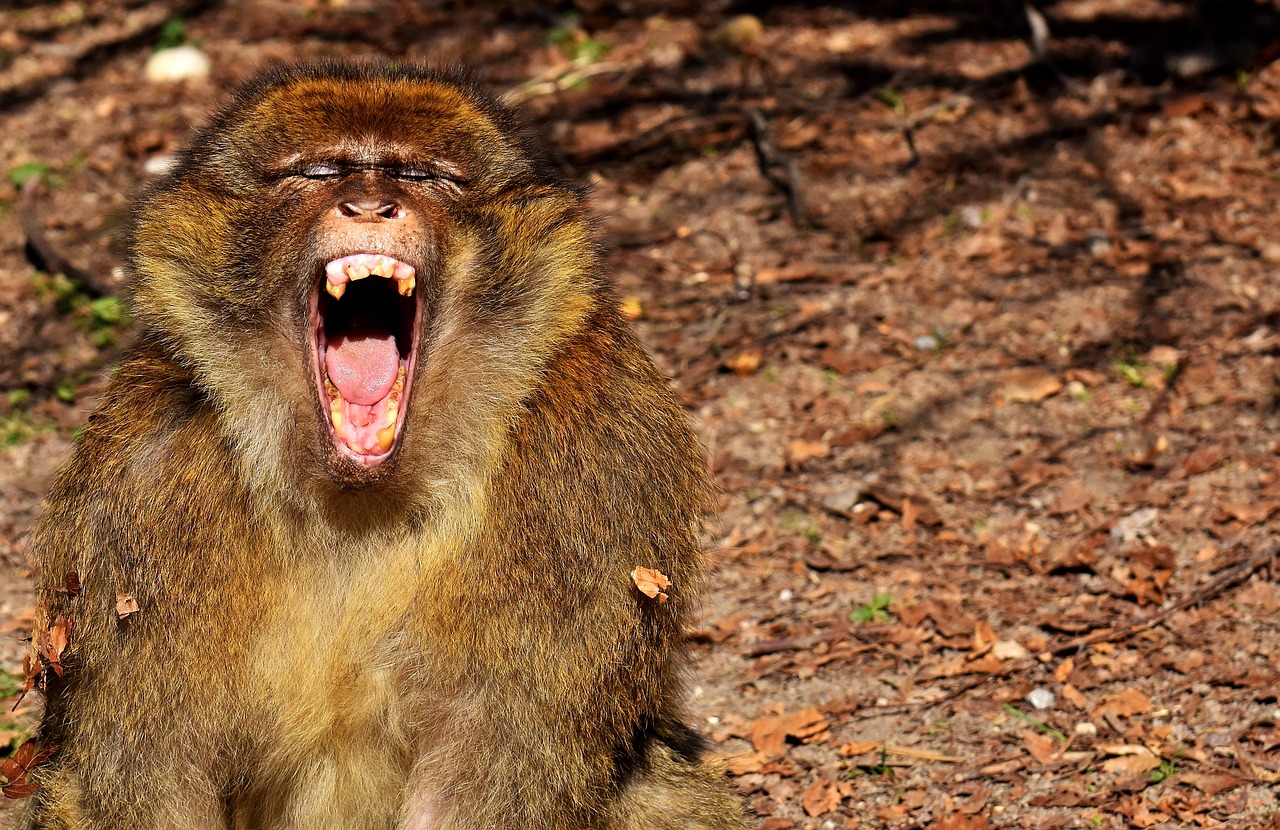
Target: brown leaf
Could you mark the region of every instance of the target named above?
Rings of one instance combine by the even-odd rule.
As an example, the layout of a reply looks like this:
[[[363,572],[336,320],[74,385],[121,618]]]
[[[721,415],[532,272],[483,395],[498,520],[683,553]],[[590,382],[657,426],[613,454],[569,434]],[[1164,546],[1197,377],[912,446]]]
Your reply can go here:
[[[828,724],[822,713],[814,707],[808,707],[794,712],[774,717],[764,717],[756,719],[750,726],[751,740],[757,751],[773,757],[785,754],[787,737],[792,737],[804,742],[808,742],[827,730]]]
[[[643,594],[652,599],[656,598],[660,602],[666,602],[669,596],[663,592],[673,584],[667,576],[656,570],[640,566],[636,566],[631,573],[631,577],[635,585]]]
[[[1061,391],[1064,385],[1061,379],[1054,374],[1041,369],[1031,368],[1019,368],[1005,372],[1001,380],[1001,396],[1006,403],[1037,403]]]
[[[1050,736],[1029,730],[1024,730],[1022,734],[1023,742],[1027,750],[1037,762],[1047,765],[1056,762],[1060,756],[1060,744]]]
[[[1230,774],[1222,773],[1211,773],[1179,772],[1176,777],[1177,782],[1187,784],[1201,791],[1207,796],[1213,796],[1221,792],[1241,786],[1247,782]]]
[[[1223,462],[1227,456],[1227,449],[1220,445],[1211,445],[1197,448],[1187,455],[1169,474],[1169,478],[1176,481],[1188,478],[1209,471]]]
[[[73,598],[78,597],[81,592],[81,583],[77,572],[71,571],[66,574],[64,586],[56,587],[55,591],[66,594]]]
[[[803,439],[795,439],[788,443],[788,457],[793,464],[800,464],[808,460],[827,457],[830,453],[830,447],[822,441],[810,441]]]
[[[34,639],[37,651],[47,667],[51,669],[60,677],[64,674],[61,659],[70,641],[74,621],[74,617],[58,615],[49,627],[34,633]]]
[[[763,355],[758,349],[746,349],[724,363],[726,367],[739,376],[747,376],[757,371],[763,363]]]
[[[30,796],[38,790],[37,785],[28,782],[27,779],[32,769],[48,760],[58,750],[58,745],[54,743],[38,746],[32,741],[26,741],[16,750],[12,756],[0,762],[0,776],[6,780],[1,791],[6,797],[16,799]]]
[[[1138,690],[1130,688],[1113,695],[1107,695],[1102,697],[1097,707],[1090,712],[1090,717],[1096,720],[1108,714],[1120,717],[1127,717],[1148,712],[1151,708],[1151,699]]]
[[[825,778],[818,778],[809,785],[805,790],[802,797],[802,804],[806,814],[812,817],[821,816],[834,810],[839,806],[841,798],[835,782]]]
[[[931,825],[932,830],[987,830],[990,826],[989,822],[985,815],[967,815],[956,812],[941,817]]]
[[[130,594],[122,593],[117,595],[117,602],[115,608],[117,615],[121,619],[139,612],[140,608],[138,601]]]
[[[874,741],[872,742],[864,742],[846,743],[841,745],[838,751],[841,757],[853,757],[873,752],[878,752],[883,746],[882,742]]]

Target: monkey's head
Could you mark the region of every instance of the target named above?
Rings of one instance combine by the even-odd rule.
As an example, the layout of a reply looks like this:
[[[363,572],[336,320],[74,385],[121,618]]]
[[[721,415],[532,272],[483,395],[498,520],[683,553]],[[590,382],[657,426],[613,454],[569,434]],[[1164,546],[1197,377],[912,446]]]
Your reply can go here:
[[[254,487],[330,497],[365,487],[423,508],[442,496],[464,494],[482,485],[468,470],[487,470],[502,436],[557,346],[577,331],[604,294],[580,190],[564,181],[514,126],[510,113],[466,84],[418,67],[327,64],[280,70],[244,88],[196,139],[173,171],[142,196],[132,234],[129,260],[144,337],[157,338],[193,371],[197,384],[218,410],[221,427]]]

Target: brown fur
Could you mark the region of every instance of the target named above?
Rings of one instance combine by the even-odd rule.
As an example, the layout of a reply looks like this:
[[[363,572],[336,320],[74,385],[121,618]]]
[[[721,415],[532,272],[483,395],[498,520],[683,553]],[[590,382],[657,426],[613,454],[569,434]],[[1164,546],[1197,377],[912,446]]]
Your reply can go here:
[[[130,256],[141,332],[55,486],[36,542],[42,573],[39,625],[75,613],[64,678],[51,677],[41,739],[62,747],[33,777],[40,785],[23,826],[34,828],[216,828],[734,830],[745,827],[734,799],[695,759],[699,749],[680,712],[681,627],[696,597],[701,563],[697,535],[709,481],[685,416],[616,312],[616,299],[601,277],[579,191],[554,175],[501,109],[463,84],[414,68],[330,66],[279,72],[246,89],[197,141],[178,169],[140,200]],[[305,306],[333,234],[321,220],[339,186],[404,202],[416,219],[384,244],[418,257],[425,325],[403,435],[390,461],[361,470],[334,457],[310,383]],[[458,188],[392,181],[378,165],[444,159],[463,173]],[[363,165],[339,184],[278,175],[299,158],[336,153]],[[674,580],[666,604],[641,595],[628,576],[636,565],[656,568]],[[114,610],[119,593],[134,595],[142,611],[120,620]],[[85,586],[79,598],[55,591],[72,570]]]

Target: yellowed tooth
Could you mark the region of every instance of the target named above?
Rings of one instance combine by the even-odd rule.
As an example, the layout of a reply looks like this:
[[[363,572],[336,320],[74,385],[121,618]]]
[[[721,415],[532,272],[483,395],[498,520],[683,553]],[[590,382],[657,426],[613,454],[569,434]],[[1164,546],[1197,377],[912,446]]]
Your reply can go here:
[[[406,375],[404,366],[402,363],[398,369],[397,375],[392,387],[394,394],[392,398],[393,402],[398,402],[398,393],[403,391]]]
[[[415,277],[412,275],[409,277],[397,280],[397,289],[399,294],[406,297],[412,295],[416,285]]]
[[[336,285],[333,283],[326,281],[325,286],[326,291],[335,299],[341,299],[346,289],[346,283]]]
[[[380,451],[384,452],[388,451],[394,442],[395,434],[395,426],[393,424],[377,431],[376,435]]]
[[[361,264],[359,265],[354,264],[348,266],[346,272],[350,280],[354,281],[366,278],[370,275],[371,271],[369,267]]]
[[[335,407],[331,409],[331,420],[335,434],[342,438],[343,429],[345,424],[345,417],[339,408]]]

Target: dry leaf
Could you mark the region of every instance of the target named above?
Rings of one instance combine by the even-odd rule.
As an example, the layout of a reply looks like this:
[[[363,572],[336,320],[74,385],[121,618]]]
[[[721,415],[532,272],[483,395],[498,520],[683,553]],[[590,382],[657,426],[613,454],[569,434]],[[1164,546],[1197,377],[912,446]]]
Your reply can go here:
[[[763,356],[760,351],[753,349],[746,349],[724,363],[726,367],[739,376],[750,375],[759,369],[763,361]]]
[[[78,597],[81,592],[81,583],[77,572],[71,571],[66,574],[64,587],[63,585],[52,590],[66,594],[73,598]]]
[[[786,741],[788,737],[793,737],[803,742],[808,742],[827,730],[828,724],[822,713],[814,707],[808,707],[795,712],[774,717],[757,718],[750,726],[751,740],[757,751],[772,757],[780,756],[786,752]]]
[[[29,740],[21,745],[12,756],[0,762],[0,776],[6,780],[1,790],[6,797],[16,799],[29,796],[37,792],[38,786],[26,780],[32,769],[48,760],[58,749],[58,745],[53,743],[40,746]]]
[[[633,320],[640,318],[643,313],[643,307],[640,297],[631,296],[623,299],[619,305],[619,310],[624,319]]]
[[[802,439],[796,439],[788,443],[788,457],[793,464],[799,464],[812,459],[827,457],[831,453],[828,445],[820,441],[809,441]]]
[[[824,778],[818,778],[805,789],[802,798],[802,804],[806,814],[812,817],[821,816],[834,810],[839,806],[841,798],[835,782]]]
[[[882,747],[882,742],[866,742],[846,743],[841,745],[839,749],[840,756],[845,757],[854,757],[860,755],[880,751]]]
[[[1056,762],[1060,756],[1060,743],[1050,736],[1029,730],[1024,730],[1022,734],[1024,745],[1028,751],[1036,761],[1042,764],[1050,764]]]
[[[660,602],[666,602],[669,596],[663,592],[671,586],[671,580],[659,571],[641,566],[636,566],[631,573],[631,577],[635,585],[643,594],[652,599],[656,598]]]
[[[69,643],[74,622],[74,617],[58,615],[49,627],[34,633],[34,640],[38,654],[42,659],[44,664],[61,678],[64,668],[61,662],[61,658]]]
[[[140,608],[138,601],[130,594],[118,594],[115,610],[119,618],[122,619],[138,612]]]
[[[1043,370],[1032,368],[1010,370],[1003,375],[1001,386],[1001,396],[1006,403],[1037,403],[1061,391],[1064,384],[1056,375]]]
[[[1109,714],[1120,717],[1127,717],[1148,712],[1151,708],[1151,699],[1137,689],[1127,689],[1116,694],[1103,696],[1098,705],[1089,715],[1096,720],[1104,717]]]

